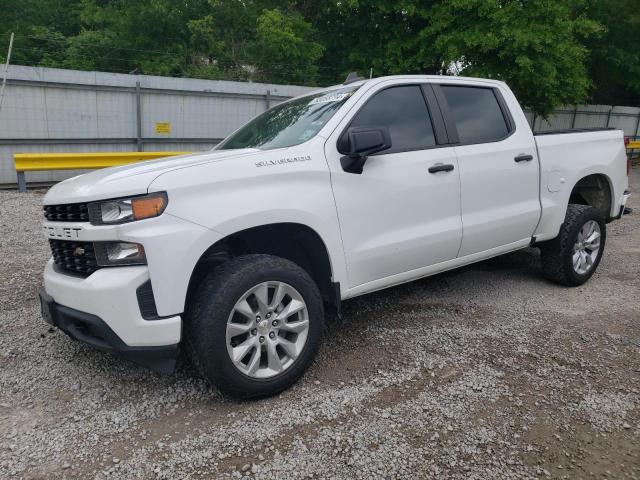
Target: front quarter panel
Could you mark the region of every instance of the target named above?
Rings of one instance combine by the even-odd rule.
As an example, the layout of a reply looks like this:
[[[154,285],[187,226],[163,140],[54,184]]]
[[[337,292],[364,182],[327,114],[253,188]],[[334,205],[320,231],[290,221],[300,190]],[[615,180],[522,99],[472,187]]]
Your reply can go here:
[[[278,223],[300,223],[313,229],[323,240],[327,248],[332,266],[333,281],[346,285],[346,272],[335,206],[331,189],[330,176],[324,157],[322,146],[324,139],[317,137],[311,141],[290,148],[256,152],[223,161],[174,170],[161,175],[151,184],[149,191],[168,191],[169,202],[165,213],[197,224],[215,233],[212,238],[220,239],[237,232],[257,226]],[[191,272],[200,257],[212,243],[205,242],[198,245],[194,255],[195,261],[181,267]]]

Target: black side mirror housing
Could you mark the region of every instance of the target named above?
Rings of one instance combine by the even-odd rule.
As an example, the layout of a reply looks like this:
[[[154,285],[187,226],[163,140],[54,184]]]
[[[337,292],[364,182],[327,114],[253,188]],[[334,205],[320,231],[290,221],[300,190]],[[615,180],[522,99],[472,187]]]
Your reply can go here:
[[[341,159],[341,166],[345,172],[357,174],[361,174],[368,156],[389,149],[392,145],[389,132],[388,127],[350,127],[340,139],[338,143],[338,151],[344,155]]]

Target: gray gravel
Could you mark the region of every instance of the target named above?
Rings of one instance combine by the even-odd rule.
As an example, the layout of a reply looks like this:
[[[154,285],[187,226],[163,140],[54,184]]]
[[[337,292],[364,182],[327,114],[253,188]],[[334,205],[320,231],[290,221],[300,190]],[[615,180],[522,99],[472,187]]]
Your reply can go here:
[[[445,478],[449,479],[550,478],[640,478],[640,201],[631,197],[636,213],[610,225],[605,256],[594,278],[582,287],[567,289],[547,283],[540,276],[538,251],[531,249],[346,302],[346,323],[331,325],[318,361],[300,383],[274,399],[242,403],[221,399],[184,363],[175,376],[160,376],[77,344],[40,321],[36,296],[48,250],[39,228],[42,191],[24,194],[0,192],[0,384],[0,478],[339,478]],[[632,185],[640,183],[640,168],[633,169]]]

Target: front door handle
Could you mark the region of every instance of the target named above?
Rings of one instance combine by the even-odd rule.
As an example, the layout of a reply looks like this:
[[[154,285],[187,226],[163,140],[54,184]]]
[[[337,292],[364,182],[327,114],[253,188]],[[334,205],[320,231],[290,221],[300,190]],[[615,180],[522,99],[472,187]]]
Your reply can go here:
[[[440,172],[449,172],[453,170],[454,170],[454,165],[450,164],[437,164],[430,167],[429,166],[428,172],[434,174]]]
[[[521,162],[525,161],[529,161],[533,160],[533,156],[529,154],[520,154],[514,158],[514,161],[518,163]]]

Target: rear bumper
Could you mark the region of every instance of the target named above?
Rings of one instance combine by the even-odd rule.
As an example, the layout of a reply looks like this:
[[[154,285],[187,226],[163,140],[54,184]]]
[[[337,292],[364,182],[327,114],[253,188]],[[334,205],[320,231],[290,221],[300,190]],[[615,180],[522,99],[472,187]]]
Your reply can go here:
[[[43,288],[40,293],[41,309],[43,318],[47,323],[60,329],[73,339],[82,342],[102,351],[110,353],[161,373],[170,373],[174,371],[179,350],[179,345],[149,346],[133,347],[128,345],[111,329],[107,323],[98,316],[58,304]]]
[[[626,205],[631,194],[628,190],[626,190],[623,195],[622,197],[618,214],[614,219],[619,219],[625,214],[626,206]]]

